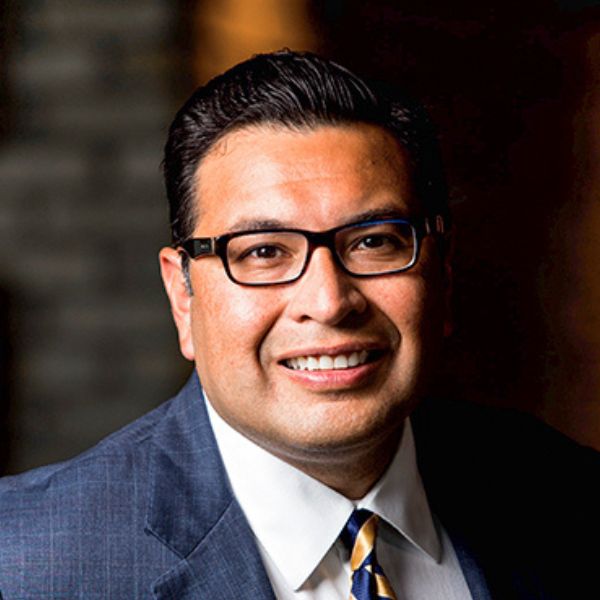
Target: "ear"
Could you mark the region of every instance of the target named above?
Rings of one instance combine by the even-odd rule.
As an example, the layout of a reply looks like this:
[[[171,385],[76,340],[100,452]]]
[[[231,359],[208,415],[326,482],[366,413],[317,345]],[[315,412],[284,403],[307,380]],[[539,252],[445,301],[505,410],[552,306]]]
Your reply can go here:
[[[159,259],[162,279],[169,300],[174,321],[178,331],[180,350],[183,356],[189,360],[194,360],[194,350],[191,327],[191,306],[192,298],[186,282],[182,266],[181,254],[176,250],[166,246],[159,252]]]

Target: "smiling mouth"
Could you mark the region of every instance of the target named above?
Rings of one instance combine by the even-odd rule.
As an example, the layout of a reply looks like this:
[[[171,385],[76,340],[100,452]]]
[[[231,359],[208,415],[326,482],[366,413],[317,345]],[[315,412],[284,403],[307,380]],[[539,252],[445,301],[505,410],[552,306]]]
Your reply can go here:
[[[377,351],[372,351],[362,350],[357,352],[352,352],[348,354],[324,355],[313,355],[292,357],[281,362],[283,365],[291,370],[304,371],[343,370],[360,366],[367,363],[376,360],[381,353]]]

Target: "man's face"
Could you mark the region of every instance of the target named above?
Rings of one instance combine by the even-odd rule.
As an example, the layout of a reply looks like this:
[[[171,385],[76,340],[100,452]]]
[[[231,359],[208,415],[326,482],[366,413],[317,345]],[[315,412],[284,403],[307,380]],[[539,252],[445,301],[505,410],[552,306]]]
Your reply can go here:
[[[433,237],[424,238],[419,262],[407,272],[360,279],[341,272],[327,248],[316,248],[304,276],[292,283],[267,287],[250,287],[234,284],[227,276],[219,257],[203,258],[189,262],[193,296],[186,295],[175,251],[162,250],[163,273],[178,327],[183,355],[195,361],[199,377],[214,408],[230,425],[270,451],[295,463],[315,456],[375,445],[396,431],[417,400],[442,337],[444,314],[443,266]],[[297,132],[281,127],[250,127],[226,135],[202,161],[197,172],[198,217],[194,237],[214,236],[263,224],[320,231],[361,219],[365,213],[409,217],[423,214],[412,193],[407,155],[390,134],[372,125],[322,126]],[[323,370],[295,370],[289,360],[299,357],[351,357],[354,353],[362,363],[343,369],[331,368],[331,361],[323,359]]]

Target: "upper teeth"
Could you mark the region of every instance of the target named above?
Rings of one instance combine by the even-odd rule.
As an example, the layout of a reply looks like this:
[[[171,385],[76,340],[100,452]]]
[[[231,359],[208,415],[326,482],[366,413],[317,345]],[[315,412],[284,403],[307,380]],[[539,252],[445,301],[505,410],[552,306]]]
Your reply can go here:
[[[318,370],[344,369],[362,364],[366,362],[369,353],[365,350],[358,352],[353,352],[348,355],[344,354],[332,355],[301,356],[291,358],[286,360],[286,365],[291,368],[297,370],[307,370],[311,371]]]

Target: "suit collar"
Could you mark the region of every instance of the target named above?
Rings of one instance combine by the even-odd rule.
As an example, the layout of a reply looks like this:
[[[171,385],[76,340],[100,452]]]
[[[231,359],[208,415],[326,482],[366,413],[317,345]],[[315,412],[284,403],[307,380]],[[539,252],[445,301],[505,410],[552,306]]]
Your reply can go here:
[[[170,405],[168,411],[153,435],[150,464],[150,485],[146,529],[180,556],[187,556],[214,525],[233,500],[221,461],[207,417],[198,380],[194,374]]]
[[[198,379],[195,373],[172,403],[153,436],[149,469],[150,482],[146,524],[146,531],[166,546],[182,560],[157,580],[154,587],[156,598],[177,598],[181,600],[198,596],[226,600],[240,595],[258,598],[273,598],[273,594],[254,542],[253,535],[231,491],[209,422]]]

